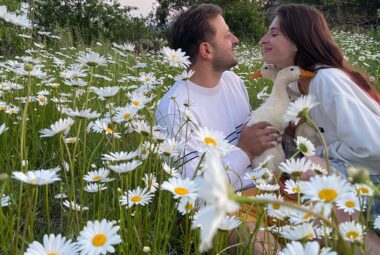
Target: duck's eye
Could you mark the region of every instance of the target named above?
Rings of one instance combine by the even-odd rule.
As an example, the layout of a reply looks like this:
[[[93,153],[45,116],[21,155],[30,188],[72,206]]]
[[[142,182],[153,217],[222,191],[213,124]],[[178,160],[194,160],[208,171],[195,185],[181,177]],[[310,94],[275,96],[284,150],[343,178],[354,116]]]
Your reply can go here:
[[[269,68],[267,67],[263,68],[266,70]]]
[[[289,69],[292,71],[294,71],[294,68]]]

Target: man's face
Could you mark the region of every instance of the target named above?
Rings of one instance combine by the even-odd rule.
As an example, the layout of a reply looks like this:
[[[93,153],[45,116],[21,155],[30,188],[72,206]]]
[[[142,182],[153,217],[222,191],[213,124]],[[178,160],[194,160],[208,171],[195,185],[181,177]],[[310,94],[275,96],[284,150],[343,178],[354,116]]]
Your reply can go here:
[[[229,69],[238,64],[238,59],[235,53],[234,49],[239,41],[238,38],[231,33],[228,26],[225,22],[224,18],[219,15],[209,21],[211,26],[213,26],[216,32],[215,36],[211,39],[210,43],[213,49],[213,58],[212,63],[214,70],[222,72]]]

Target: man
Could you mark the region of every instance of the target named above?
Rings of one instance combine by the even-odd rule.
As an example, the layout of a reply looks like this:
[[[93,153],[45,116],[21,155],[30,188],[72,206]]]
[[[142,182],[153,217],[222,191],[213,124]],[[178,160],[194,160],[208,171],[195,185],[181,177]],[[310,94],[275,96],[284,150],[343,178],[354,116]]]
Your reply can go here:
[[[188,70],[196,71],[189,80],[176,82],[160,101],[156,114],[156,122],[167,129],[168,134],[187,141],[186,155],[179,159],[178,165],[184,166],[183,176],[191,178],[195,176],[200,156],[197,151],[197,144],[192,137],[195,130],[199,127],[220,131],[224,134],[224,138],[231,144],[236,145],[237,149],[232,151],[223,158],[224,164],[229,167],[228,177],[235,190],[247,189],[248,185],[244,183],[243,176],[244,172],[248,167],[253,157],[259,155],[265,150],[274,146],[279,137],[278,133],[266,123],[259,123],[248,128],[243,126],[249,116],[251,110],[246,89],[241,79],[231,71],[226,71],[239,63],[234,50],[239,41],[231,32],[222,16],[222,11],[220,7],[209,4],[202,4],[190,8],[179,16],[171,28],[169,39],[170,48],[183,50],[190,57],[191,64]]]

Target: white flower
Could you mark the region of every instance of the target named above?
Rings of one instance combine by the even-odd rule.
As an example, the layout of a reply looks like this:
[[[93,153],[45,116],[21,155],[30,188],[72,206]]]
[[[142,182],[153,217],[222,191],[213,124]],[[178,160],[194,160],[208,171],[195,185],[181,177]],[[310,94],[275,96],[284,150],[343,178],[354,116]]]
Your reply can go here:
[[[73,144],[77,142],[79,139],[76,137],[68,137],[64,139],[65,143],[69,144]]]
[[[281,171],[289,174],[290,175],[297,177],[297,176],[301,176],[302,174],[303,173],[310,169],[311,165],[311,161],[307,160],[307,159],[303,157],[301,158],[292,158],[288,159],[280,164],[279,167]]]
[[[124,107],[118,110],[118,111],[115,117],[116,122],[120,123],[132,120],[136,115],[139,109],[131,105],[130,106]]]
[[[183,215],[185,215],[195,210],[195,199],[193,199],[186,197],[182,197],[180,200],[177,208],[179,212]]]
[[[63,201],[63,205],[75,211],[85,211],[89,209],[88,207],[79,205],[80,204],[76,204],[74,201],[70,201],[67,200]]]
[[[129,51],[133,52],[135,47],[133,44],[129,43],[125,43],[118,45],[120,44],[112,43],[113,46],[117,48],[125,51]]]
[[[68,132],[69,128],[74,124],[74,120],[70,118],[65,118],[67,119],[60,119],[50,126],[50,129],[45,129],[38,131],[41,133],[40,137],[51,137],[57,134],[64,132]]]
[[[122,242],[121,236],[117,233],[120,228],[119,226],[114,226],[114,222],[110,222],[104,219],[100,222],[97,220],[94,222],[88,220],[87,224],[81,232],[78,238],[78,246],[80,250],[82,255],[86,254],[99,255],[99,254],[114,253],[115,251],[114,245],[116,245]]]
[[[161,189],[170,191],[174,196],[174,198],[188,197],[193,199],[197,199],[198,193],[197,195],[198,187],[196,183],[188,178],[184,179],[180,177],[176,178],[177,177],[172,177],[167,181],[163,182],[161,186]]]
[[[107,189],[107,188],[104,184],[92,183],[88,183],[83,189],[86,191],[90,193],[94,193],[99,191]]]
[[[167,162],[163,162],[162,167],[163,165],[163,170],[171,176],[174,177],[179,177],[180,175],[178,171],[178,170],[173,167],[171,167],[167,164],[165,163]]]
[[[276,184],[271,184],[261,181],[255,183],[257,184],[256,187],[260,190],[267,191],[271,192],[269,191],[274,191],[279,190],[279,185],[275,183]]]
[[[108,178],[109,173],[110,171],[104,168],[100,168],[97,170],[91,171],[87,173],[87,174],[83,176],[83,179],[88,182],[109,182],[113,180],[113,179]]]
[[[158,149],[158,153],[164,155],[162,156],[170,157],[177,156],[181,151],[184,147],[184,143],[182,141],[178,141],[174,139],[176,138],[166,138],[165,141],[160,144]]]
[[[142,189],[141,187],[137,187],[137,188],[133,190],[128,190],[130,191],[123,193],[125,194],[121,196],[120,201],[121,205],[126,205],[127,208],[131,208],[134,205],[141,205],[143,206],[147,204],[152,200],[153,194],[153,193],[149,191],[146,187]]]
[[[100,66],[104,66],[107,64],[107,60],[98,53],[81,53],[78,57],[78,59],[79,63],[84,64],[86,64],[90,66],[95,66],[99,65]]]
[[[372,188],[366,184],[358,183],[359,184],[355,184],[355,189],[358,195],[363,196],[373,196],[374,192]]]
[[[352,193],[350,192],[338,199],[336,202],[338,209],[342,209],[345,212],[351,215],[356,211],[360,211],[360,203],[358,197],[355,193]]]
[[[95,111],[92,112],[91,109],[85,109],[79,110],[77,109],[73,110],[69,108],[66,108],[65,110],[65,114],[69,115],[67,116],[82,118],[91,119],[100,117],[100,113],[99,113]]]
[[[157,189],[159,185],[156,177],[153,173],[148,173],[150,174],[145,174],[143,178],[142,179],[144,182],[146,186],[151,192],[155,192]]]
[[[4,132],[8,130],[8,129],[5,125],[5,124],[4,122],[1,126],[0,124],[0,135],[4,133]]]
[[[234,216],[230,216],[226,215],[223,219],[218,228],[221,230],[229,231],[234,229],[238,227],[241,223],[241,221]]]
[[[5,207],[9,205],[10,201],[10,196],[8,195],[3,194],[0,200],[0,205],[1,207]]]
[[[285,187],[284,191],[285,191],[289,194],[294,194],[301,193],[301,186],[300,182],[295,182],[294,180],[290,179],[285,181]]]
[[[330,248],[325,248],[321,250],[320,251],[320,246],[318,242],[316,241],[311,242],[307,242],[305,246],[303,246],[303,244],[299,242],[292,241],[291,243],[287,243],[286,246],[278,255],[337,255],[337,253],[336,252],[332,252]]]
[[[346,222],[339,224],[339,231],[342,236],[346,241],[353,242],[362,242],[364,237],[363,234],[363,230],[365,227],[360,224],[353,221],[349,222]]]
[[[252,182],[256,184],[259,183],[268,183],[273,179],[273,175],[271,171],[269,169],[265,168],[257,168],[245,174],[243,179],[247,180],[251,180]]]
[[[108,167],[115,172],[120,174],[125,173],[132,171],[142,164],[142,162],[138,160],[133,160],[133,161],[125,163],[123,163],[116,165],[109,165]]]
[[[289,239],[294,241],[301,240],[309,240],[313,239],[318,238],[315,228],[312,223],[305,223],[295,226],[291,226],[287,225],[281,228],[281,230],[280,235],[284,238]]]
[[[191,62],[189,61],[189,57],[185,55],[187,54],[180,49],[180,48],[176,50],[172,49],[171,49],[168,47],[164,47],[161,51],[162,54],[164,54],[164,57],[166,61],[168,61],[171,66],[177,67],[181,67],[185,68],[189,66]]]
[[[184,70],[182,73],[175,77],[176,82],[177,81],[181,81],[181,80],[185,81],[191,78],[192,76],[192,75],[196,72],[192,70],[186,71],[188,70]]]
[[[310,170],[314,171],[316,173],[322,175],[320,174],[324,175],[328,174],[327,170],[320,165],[316,163],[313,162],[310,167]]]
[[[375,230],[376,229],[380,229],[380,215],[379,215],[375,218],[374,225]]]
[[[207,152],[214,151],[223,156],[235,148],[235,147],[227,142],[224,138],[225,137],[223,133],[217,130],[210,130],[206,127],[202,128],[200,128],[194,132],[194,137],[195,139],[198,143],[198,151],[201,153]]]
[[[14,178],[22,182],[34,185],[44,185],[52,183],[56,181],[59,181],[60,179],[57,174],[58,171],[60,171],[60,167],[56,167],[56,168],[49,169],[45,170],[46,169],[36,170],[32,170],[25,173],[16,171],[12,172],[13,178]]]
[[[105,98],[113,97],[114,96],[120,91],[120,87],[116,86],[110,86],[106,87],[99,88],[95,87],[91,87],[92,91],[99,96]]]
[[[112,152],[108,154],[103,154],[102,160],[107,161],[126,161],[132,159],[138,155],[136,151],[128,152],[120,151],[122,152]]]
[[[292,122],[296,125],[300,119],[304,117],[308,113],[310,109],[318,104],[315,98],[311,95],[307,95],[309,96],[302,96],[300,97],[295,101],[291,103],[290,104],[287,110],[287,111],[283,117],[283,120],[287,123]]]
[[[307,156],[311,156],[315,155],[315,147],[308,139],[301,136],[297,136],[296,141],[297,149],[302,152],[303,155]]]
[[[60,234],[56,236],[54,234],[50,234],[50,235],[45,234],[43,238],[43,244],[40,243],[36,241],[33,241],[28,247],[24,255],[49,255],[53,254],[60,255],[70,255],[77,254],[78,252],[78,248],[76,244],[77,243],[71,243],[73,242],[69,239],[66,240],[66,237],[62,237],[61,234]]]
[[[309,199],[313,201],[321,201],[327,203],[331,203],[335,201],[344,195],[351,190],[351,186],[347,182],[346,180],[339,176],[333,175],[328,176],[312,176],[309,182],[303,182],[302,192],[304,196],[303,199]]]

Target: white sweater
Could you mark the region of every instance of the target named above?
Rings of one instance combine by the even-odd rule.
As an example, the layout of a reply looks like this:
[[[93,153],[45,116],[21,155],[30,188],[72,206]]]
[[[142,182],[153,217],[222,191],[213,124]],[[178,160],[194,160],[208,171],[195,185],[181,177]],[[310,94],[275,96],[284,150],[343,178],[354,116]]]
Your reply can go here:
[[[176,82],[160,101],[155,115],[157,124],[166,128],[167,133],[171,136],[175,136],[188,142],[186,143],[185,156],[180,159],[180,168],[184,177],[192,178],[195,170],[199,162],[199,156],[197,150],[197,143],[192,137],[192,131],[196,129],[195,125],[190,124],[182,125],[186,107],[199,127],[206,127],[212,130],[218,130],[222,132],[230,144],[236,145],[239,138],[242,126],[248,118],[251,110],[248,98],[248,93],[242,81],[237,75],[230,71],[226,71],[222,75],[220,82],[215,88],[206,88],[198,85],[188,80]],[[243,175],[250,163],[249,157],[241,149],[237,148],[223,158],[224,164],[228,164],[232,170],[228,172],[228,177],[235,190],[240,190],[248,185],[248,181],[243,182]]]
[[[310,115],[313,120],[324,132],[323,134],[328,146],[329,157],[339,159],[355,166],[368,168],[371,174],[380,174],[380,107],[378,103],[368,96],[366,92],[360,88],[342,71],[336,68],[326,68],[318,71],[315,77],[310,81],[309,94],[315,96],[319,104],[310,110]]]

